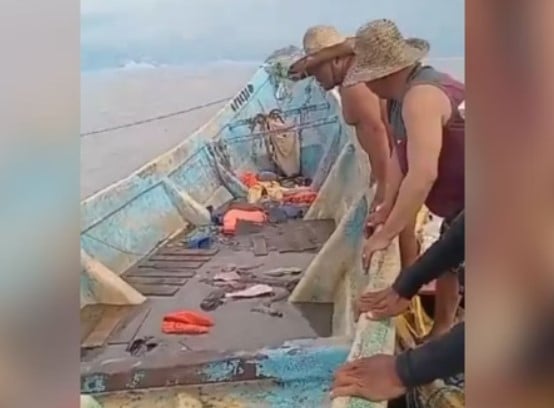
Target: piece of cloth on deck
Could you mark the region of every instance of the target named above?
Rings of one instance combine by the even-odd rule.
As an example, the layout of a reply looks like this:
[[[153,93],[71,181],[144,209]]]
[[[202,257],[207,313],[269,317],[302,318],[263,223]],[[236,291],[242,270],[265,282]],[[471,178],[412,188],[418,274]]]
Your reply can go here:
[[[260,224],[264,224],[267,220],[267,216],[263,211],[259,210],[253,210],[251,211],[235,209],[231,209],[224,215],[223,220],[223,234],[234,234],[239,220],[242,220]]]
[[[317,196],[317,192],[311,191],[303,191],[295,193],[285,195],[283,200],[285,203],[306,204],[311,204],[315,200]]]
[[[240,291],[228,293],[225,296],[228,298],[251,298],[269,295],[273,293],[273,289],[271,286],[264,284],[257,284]]]
[[[255,172],[248,171],[243,173],[239,176],[239,180],[248,188],[252,187],[258,183],[258,178]]]
[[[163,317],[162,328],[162,332],[166,334],[206,334],[214,324],[213,319],[207,315],[199,312],[188,310],[181,310],[183,311],[172,312],[167,314]]]
[[[266,198],[272,201],[281,202],[283,199],[284,193],[283,189],[279,183],[275,181],[269,182],[265,182],[259,181],[248,189],[248,202],[252,204],[258,203],[263,199],[261,198]]]

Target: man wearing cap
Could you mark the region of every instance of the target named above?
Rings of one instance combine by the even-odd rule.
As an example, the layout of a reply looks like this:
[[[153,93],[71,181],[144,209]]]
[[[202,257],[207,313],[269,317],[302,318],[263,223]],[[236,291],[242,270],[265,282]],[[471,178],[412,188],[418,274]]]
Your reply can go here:
[[[353,52],[338,56],[325,52],[335,47],[339,47],[350,41],[339,33],[334,27],[327,25],[318,25],[309,28],[306,32],[303,39],[303,45],[306,56],[293,64],[290,71],[292,76],[298,79],[309,75],[314,76],[323,88],[328,91],[337,87],[341,98],[344,119],[350,125],[355,127],[357,136],[360,144],[369,157],[373,177],[377,184],[376,192],[372,205],[372,210],[382,205],[384,200],[387,181],[386,176],[390,162],[390,141],[387,131],[387,121],[385,115],[386,100],[381,99],[362,83],[346,87],[342,85],[345,78],[354,60]],[[403,268],[414,262],[418,254],[418,246],[415,234],[415,216],[413,221],[406,227],[400,237],[400,249]]]

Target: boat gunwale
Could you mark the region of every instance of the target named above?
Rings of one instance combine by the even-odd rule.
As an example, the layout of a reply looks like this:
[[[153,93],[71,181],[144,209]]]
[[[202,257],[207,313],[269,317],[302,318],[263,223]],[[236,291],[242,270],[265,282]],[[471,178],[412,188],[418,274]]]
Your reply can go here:
[[[336,336],[326,338],[300,339],[289,341],[278,347],[269,347],[250,352],[240,351],[191,351],[184,353],[151,354],[141,357],[128,357],[109,361],[99,364],[81,363],[81,393],[90,395],[169,387],[266,380],[283,381],[295,381],[294,373],[288,372],[269,374],[260,368],[265,362],[274,361],[279,365],[289,364],[298,367],[303,359],[312,361],[316,359],[321,361],[320,367],[313,367],[314,363],[308,365],[311,372],[302,372],[302,379],[307,376],[313,379],[324,379],[323,374],[327,375],[323,367],[330,364],[329,359],[346,358],[351,346],[351,337]]]

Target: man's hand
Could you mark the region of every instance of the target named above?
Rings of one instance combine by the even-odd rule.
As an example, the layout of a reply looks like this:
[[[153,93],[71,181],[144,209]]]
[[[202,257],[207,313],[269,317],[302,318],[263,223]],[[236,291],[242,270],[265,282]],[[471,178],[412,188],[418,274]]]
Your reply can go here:
[[[366,240],[363,247],[362,258],[363,267],[365,271],[368,271],[371,261],[372,256],[375,252],[384,250],[390,245],[391,239],[386,237],[377,230],[377,231]]]
[[[405,311],[410,307],[410,300],[401,297],[392,287],[387,287],[389,288],[374,292],[367,292],[362,295],[357,302],[356,307],[358,314],[367,313],[367,317],[372,320],[381,320],[402,314]]]
[[[308,71],[311,56],[307,55],[309,56],[305,56],[294,63],[289,67],[288,76],[290,80],[298,81],[303,79],[309,76]]]
[[[392,209],[392,205],[387,203],[374,200],[371,206],[369,215],[366,222],[366,237],[370,236],[374,233],[377,228],[384,224]]]
[[[337,397],[356,397],[375,402],[390,400],[401,396],[406,393],[406,388],[402,383],[396,371],[395,358],[391,355],[379,354],[371,357],[363,358],[344,364],[336,373],[332,388],[331,396],[333,399]]]

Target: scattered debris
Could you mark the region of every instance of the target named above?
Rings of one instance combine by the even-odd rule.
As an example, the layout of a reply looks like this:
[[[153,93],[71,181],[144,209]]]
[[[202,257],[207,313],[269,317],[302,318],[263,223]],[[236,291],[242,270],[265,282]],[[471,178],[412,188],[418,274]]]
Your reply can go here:
[[[252,286],[241,291],[227,293],[224,297],[231,298],[251,298],[263,296],[268,295],[273,293],[273,288],[266,284],[257,284]]]
[[[276,287],[281,287],[285,288],[289,290],[293,290],[299,282],[300,277],[296,276],[288,276],[286,275],[281,277],[261,276],[257,276],[253,274],[243,275],[242,281],[247,283],[251,283],[262,284],[271,286]]]
[[[200,305],[200,308],[205,311],[212,311],[216,309],[223,304],[226,292],[224,289],[218,289],[209,293],[203,300]]]
[[[151,336],[147,336],[145,337],[136,339],[131,342],[125,350],[135,357],[140,357],[158,346],[158,342]]]
[[[303,192],[297,192],[292,194],[286,195],[285,196],[283,200],[286,203],[296,203],[311,204],[316,198],[317,197],[317,193],[312,191],[305,191]]]
[[[270,305],[264,303],[260,305],[256,306],[251,309],[252,312],[256,312],[266,314],[270,316],[282,318],[283,317],[283,313],[282,312],[278,310],[270,304]]]
[[[204,227],[197,227],[191,232],[185,236],[182,242],[186,248],[193,249],[210,249],[213,243],[213,238],[212,238],[214,234],[213,227],[209,226],[208,227],[202,226]]]
[[[260,268],[260,267],[264,266],[264,262],[259,264],[241,266],[234,264],[228,264],[224,266],[218,266],[218,267],[221,271],[222,272],[233,272],[242,273],[256,269]]]
[[[262,274],[267,276],[274,277],[293,276],[298,275],[302,273],[302,269],[297,267],[282,267],[278,268],[266,271],[263,271]]]
[[[219,281],[224,282],[232,282],[237,281],[241,279],[241,277],[237,272],[233,271],[228,271],[230,272],[221,272],[217,274],[212,278],[215,282]]]
[[[258,180],[262,182],[274,182],[278,180],[278,177],[274,172],[270,171],[262,171],[258,174],[257,179]]]
[[[267,242],[263,236],[256,236],[252,237],[252,249],[255,256],[267,256],[268,254]]]

